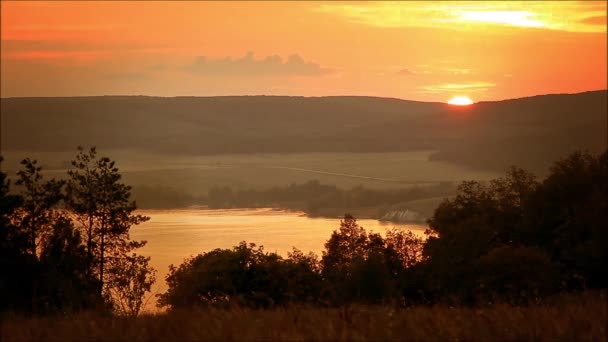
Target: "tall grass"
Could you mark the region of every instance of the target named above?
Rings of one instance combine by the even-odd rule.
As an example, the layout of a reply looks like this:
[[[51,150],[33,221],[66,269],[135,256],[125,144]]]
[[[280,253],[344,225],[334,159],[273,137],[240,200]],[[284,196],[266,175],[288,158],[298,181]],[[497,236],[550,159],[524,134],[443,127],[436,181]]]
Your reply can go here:
[[[39,318],[5,317],[2,322],[0,341],[213,341],[265,341],[269,340],[286,341],[373,341],[396,340],[423,341],[606,341],[607,310],[605,293],[586,293],[577,295],[564,295],[542,304],[518,307],[502,304],[476,308],[437,306],[400,309],[384,306],[355,306],[340,308],[293,307],[268,310],[237,309],[227,310],[206,310],[174,312],[166,314],[146,315],[136,318],[100,316],[93,314],[85,314]]]

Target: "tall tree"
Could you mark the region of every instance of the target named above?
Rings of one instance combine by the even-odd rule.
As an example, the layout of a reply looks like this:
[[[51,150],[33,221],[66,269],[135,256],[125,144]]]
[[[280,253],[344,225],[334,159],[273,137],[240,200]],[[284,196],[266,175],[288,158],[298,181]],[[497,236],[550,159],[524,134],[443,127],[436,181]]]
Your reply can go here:
[[[97,198],[98,194],[97,184],[98,172],[94,165],[97,153],[95,146],[85,152],[83,148],[79,145],[78,149],[79,153],[71,163],[75,169],[68,170],[68,175],[69,179],[66,189],[66,200],[69,207],[76,215],[85,233],[87,256],[87,275],[91,276],[93,265],[93,258],[95,245],[94,236],[94,227],[97,216],[98,208],[98,202]]]
[[[20,205],[21,199],[19,196],[10,193],[10,183],[5,172],[0,171],[0,270],[0,310],[12,309],[13,310],[23,310],[29,307],[31,294],[29,286],[31,282],[33,259],[29,254],[28,237],[13,222],[13,217],[17,209]],[[2,157],[0,157],[0,165],[2,162]]]
[[[56,207],[62,198],[62,189],[65,182],[52,179],[45,182],[42,172],[42,167],[37,165],[37,161],[29,158],[22,160],[21,164],[25,168],[17,172],[18,179],[16,183],[20,188],[21,206],[15,211],[14,220],[17,222],[18,228],[27,238],[28,251],[31,256],[32,275],[31,280],[32,291],[31,296],[31,308],[32,312],[39,312],[39,307],[40,275],[42,271],[40,266],[38,253],[41,242],[49,236],[52,229],[53,222],[56,215]]]
[[[22,200],[21,206],[16,214],[20,228],[29,238],[29,248],[31,256],[38,257],[37,251],[41,240],[49,234],[54,216],[57,213],[53,210],[62,198],[62,190],[65,183],[64,181],[52,179],[47,181],[43,180],[42,167],[37,165],[37,161],[26,158],[21,163],[25,168],[17,172],[18,178],[15,184],[21,187],[20,195]]]
[[[97,153],[94,147],[85,152],[83,148],[79,146],[79,154],[72,163],[75,168],[68,172],[69,178],[67,189],[68,199],[67,203],[76,215],[85,233],[87,242],[88,266],[88,275],[95,275],[99,280],[99,295],[110,294],[106,281],[106,267],[110,260],[128,258],[130,252],[145,245],[146,241],[136,241],[130,240],[129,233],[131,226],[147,221],[149,217],[133,214],[137,207],[135,202],[130,200],[131,192],[131,187],[121,183],[121,176],[115,162],[106,157],[97,157]],[[119,272],[116,268],[110,269]]]

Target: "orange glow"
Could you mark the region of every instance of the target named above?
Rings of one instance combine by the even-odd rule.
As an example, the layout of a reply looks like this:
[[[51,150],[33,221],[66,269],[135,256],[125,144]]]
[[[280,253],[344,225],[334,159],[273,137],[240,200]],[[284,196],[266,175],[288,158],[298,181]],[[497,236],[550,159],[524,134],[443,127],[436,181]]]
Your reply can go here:
[[[458,96],[451,98],[448,102],[448,104],[453,105],[465,106],[473,104],[473,102],[469,97],[465,96]]]
[[[442,101],[457,93],[466,93],[478,102],[553,93],[570,93],[607,88],[607,64],[606,3],[601,1],[505,1],[307,2],[258,2],[220,1],[212,2],[164,1],[0,1],[1,31],[0,44],[1,96],[61,96],[115,94],[140,94],[162,96],[266,95],[297,95],[308,96],[353,95],[393,97],[424,101]]]
[[[460,19],[463,21],[475,21],[499,24],[528,27],[542,27],[546,25],[541,21],[533,19],[536,15],[534,13],[526,11],[485,11],[475,12],[465,12],[460,14]]]

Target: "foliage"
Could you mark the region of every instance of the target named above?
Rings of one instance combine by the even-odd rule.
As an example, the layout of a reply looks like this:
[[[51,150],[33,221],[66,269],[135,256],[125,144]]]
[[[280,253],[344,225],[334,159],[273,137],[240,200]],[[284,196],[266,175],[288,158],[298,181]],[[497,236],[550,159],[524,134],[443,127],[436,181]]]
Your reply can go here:
[[[49,234],[55,213],[53,210],[62,198],[62,189],[65,182],[52,179],[48,181],[43,181],[42,168],[37,165],[37,161],[26,158],[21,163],[25,169],[17,172],[18,178],[16,185],[21,186],[21,205],[16,212],[14,218],[22,231],[29,236],[29,244],[30,254],[36,258],[38,254],[37,250],[40,242]]]
[[[476,282],[474,290],[475,300],[480,303],[495,302],[509,302],[515,304],[519,304],[537,301],[543,296],[557,291],[560,283],[558,266],[541,250],[534,247],[500,247],[491,250],[488,254],[481,257],[475,264],[476,274]]]
[[[133,316],[138,316],[145,304],[145,294],[151,291],[151,287],[156,280],[156,271],[149,266],[150,257],[146,257],[134,254],[131,256],[111,259],[108,271],[109,277],[108,286],[110,293],[110,298],[114,298],[114,306],[116,311],[122,314]]]
[[[174,308],[180,308],[192,306],[213,306],[238,305],[258,307],[267,307],[273,305],[282,305],[292,302],[305,302],[311,299],[318,299],[319,279],[317,271],[316,258],[312,255],[305,255],[296,249],[287,260],[276,254],[265,252],[262,246],[242,242],[232,249],[217,249],[197,256],[187,260],[178,267],[171,266],[166,279],[170,289],[159,297],[159,306],[169,305]]]
[[[428,261],[420,267],[427,273],[427,292],[437,298],[449,297],[458,301],[477,302],[479,284],[491,284],[481,292],[491,291],[511,297],[518,291],[520,299],[532,300],[559,290],[569,290],[585,288],[606,288],[608,284],[605,273],[601,270],[607,259],[605,246],[608,242],[608,235],[605,226],[605,214],[608,208],[607,188],[608,170],[606,153],[596,156],[583,152],[575,152],[566,158],[555,163],[546,179],[541,182],[536,181],[531,174],[517,168],[511,168],[505,177],[483,184],[479,182],[463,182],[456,197],[446,200],[438,207],[429,223],[432,230],[423,251]],[[507,291],[504,287],[506,283],[512,287]]]
[[[166,279],[169,289],[159,297],[159,305],[179,309],[195,306],[242,306],[259,307],[282,306],[295,303],[324,304],[334,305],[348,303],[375,303],[400,300],[399,283],[409,269],[421,258],[422,240],[409,233],[393,230],[388,233],[386,241],[380,234],[367,233],[352,216],[346,215],[339,230],[334,232],[326,244],[327,250],[320,261],[314,254],[305,254],[295,248],[285,259],[274,253],[267,253],[260,247],[243,242],[231,249],[217,249],[189,259],[178,267],[172,266]]]
[[[606,214],[608,210],[608,152],[595,156],[581,152],[576,152],[554,164],[549,175],[542,183],[526,213],[528,238],[531,243],[542,247],[553,259],[561,264],[562,278],[569,288],[608,288],[608,276],[604,270],[608,255],[608,228],[606,224]]]
[[[42,253],[40,259],[40,267],[43,271],[41,275],[41,284],[45,284],[40,289],[40,301],[44,312],[59,312],[84,310],[93,308],[99,304],[100,300],[95,294],[98,286],[97,280],[86,276],[86,250],[82,242],[80,231],[75,228],[72,221],[66,216],[60,216],[53,222],[52,231],[42,247]]]
[[[9,192],[10,183],[5,172],[0,171],[0,268],[3,272],[0,272],[0,310],[21,311],[30,306],[31,300],[31,287],[33,274],[31,265],[35,262],[30,252],[29,238],[24,231],[14,224],[12,218],[21,203],[21,197],[10,193]],[[3,159],[0,155],[0,166]]]
[[[172,265],[166,279],[169,289],[159,296],[158,304],[176,311],[189,308],[228,307],[269,308],[303,304],[346,307],[357,304],[391,304],[398,307],[421,303],[439,304],[456,303],[483,306],[497,302],[523,305],[543,303],[555,293],[585,289],[607,289],[608,283],[603,267],[607,259],[608,231],[605,227],[605,214],[608,210],[608,153],[596,156],[578,151],[555,163],[548,176],[540,182],[526,170],[511,167],[504,177],[487,182],[463,181],[454,197],[444,200],[434,212],[425,241],[412,233],[394,229],[382,234],[367,231],[348,213],[327,241],[321,259],[295,249],[285,258],[244,241],[231,249],[216,249],[187,259],[178,268]],[[0,264],[4,271],[0,277],[0,309],[35,313],[76,311],[97,308],[106,300],[117,313],[135,316],[140,313],[156,274],[149,264],[150,259],[133,252],[146,243],[129,240],[129,228],[148,219],[132,213],[137,207],[130,199],[130,188],[122,183],[118,170],[109,158],[98,158],[94,149],[85,152],[81,149],[67,183],[43,180],[42,171],[35,161],[23,160],[25,170],[18,172],[19,193],[11,194],[6,174],[0,172]],[[320,183],[300,190],[319,189]]]
[[[17,194],[9,194],[9,183],[4,172],[0,172],[0,265],[4,269],[0,279],[0,310],[6,310],[30,312],[35,314],[79,310],[102,309],[104,300],[112,302],[125,296],[103,298],[103,293],[110,293],[110,285],[117,286],[116,294],[129,293],[131,313],[138,313],[141,307],[140,301],[154,280],[153,271],[148,265],[148,259],[128,254],[146,243],[129,240],[129,230],[132,225],[145,221],[146,217],[131,214],[137,207],[130,199],[130,188],[120,182],[121,177],[113,161],[105,157],[97,159],[95,147],[86,152],[79,147],[79,153],[73,164],[77,169],[68,172],[69,180],[44,180],[42,169],[35,160],[26,159],[22,160],[23,169],[17,172]],[[109,272],[104,276],[104,269],[110,264]],[[138,261],[133,264],[122,259]],[[105,285],[107,277],[113,281]]]
[[[503,301],[516,304],[537,302],[557,292],[588,288],[607,288],[606,275],[601,270],[606,258],[606,230],[602,224],[606,209],[607,169],[606,154],[599,156],[578,152],[556,163],[548,177],[541,181],[523,169],[511,167],[503,177],[487,182],[466,181],[461,184],[456,195],[442,202],[429,222],[426,242],[409,232],[389,229],[384,236],[366,230],[358,224],[355,218],[347,214],[325,244],[325,250],[320,261],[310,259],[306,272],[295,272],[312,290],[299,297],[314,295],[311,302],[333,305],[346,305],[356,303],[398,303],[402,305],[445,302],[484,305],[490,302]],[[296,291],[286,283],[285,266],[303,254],[292,254],[287,260],[242,244],[231,250],[216,250],[199,256],[172,270],[167,278],[169,291],[161,296],[161,305],[179,308],[202,302],[255,306],[259,304],[252,300],[254,293],[267,299],[264,306],[284,304]]]
[[[329,208],[343,209],[373,207],[379,208],[397,205],[405,202],[440,196],[447,196],[454,193],[455,186],[448,182],[442,182],[435,185],[411,187],[407,188],[379,190],[366,188],[362,186],[357,186],[350,189],[342,189],[334,185],[321,184],[317,179],[300,184],[294,184],[284,187],[274,187],[264,190],[245,189],[235,190],[228,186],[215,186],[210,188],[207,199],[199,199],[204,203],[208,204],[210,208],[279,207],[302,210],[312,215],[316,215]]]
[[[123,272],[122,268],[116,265],[124,265],[131,276],[138,277],[138,272],[132,272],[132,263],[119,260],[131,258],[127,255],[132,251],[145,245],[146,241],[133,241],[129,239],[129,230],[131,226],[147,221],[148,217],[132,214],[137,207],[135,202],[130,201],[130,187],[120,182],[121,176],[113,161],[106,157],[97,157],[96,149],[92,148],[86,152],[79,146],[79,153],[72,163],[75,169],[68,170],[69,180],[67,187],[67,199],[68,207],[73,211],[81,225],[87,237],[88,275],[97,275],[100,285],[98,290],[100,295],[116,292],[123,293],[124,288],[123,281],[118,281],[116,272]],[[119,290],[114,291],[109,286],[113,284],[120,284]],[[137,262],[140,267],[147,266],[147,262]],[[108,268],[110,263],[114,264]]]

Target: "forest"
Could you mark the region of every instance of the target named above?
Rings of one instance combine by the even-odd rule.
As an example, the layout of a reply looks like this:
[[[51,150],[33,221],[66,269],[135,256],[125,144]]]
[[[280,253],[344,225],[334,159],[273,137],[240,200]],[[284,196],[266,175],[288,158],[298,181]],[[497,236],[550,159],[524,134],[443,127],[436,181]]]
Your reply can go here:
[[[169,290],[159,295],[158,304],[169,316],[190,310],[205,312],[209,310],[288,310],[297,306],[332,311],[348,316],[354,306],[391,308],[396,311],[428,307],[495,308],[504,305],[515,308],[555,304],[555,298],[577,296],[599,296],[605,300],[608,279],[604,270],[608,232],[605,227],[605,214],[608,209],[608,155],[577,152],[555,162],[546,178],[538,181],[532,173],[512,166],[504,176],[488,182],[467,181],[460,184],[455,195],[446,199],[438,206],[429,222],[426,238],[421,238],[408,231],[393,229],[383,234],[364,230],[353,216],[347,214],[325,244],[325,251],[319,256],[295,249],[286,256],[268,252],[253,242],[243,242],[233,248],[204,251],[171,268],[166,278]],[[98,314],[109,317],[136,317],[140,315],[151,285],[156,281],[155,272],[149,265],[149,258],[135,252],[147,242],[129,239],[129,229],[149,218],[135,214],[136,205],[130,198],[130,187],[122,183],[119,170],[111,159],[98,156],[96,149],[85,150],[80,148],[65,179],[46,179],[36,160],[24,159],[14,185],[10,184],[5,173],[0,173],[0,263],[5,271],[0,277],[0,308],[4,317],[50,317],[55,320],[68,315]],[[599,312],[606,318],[605,308]]]

